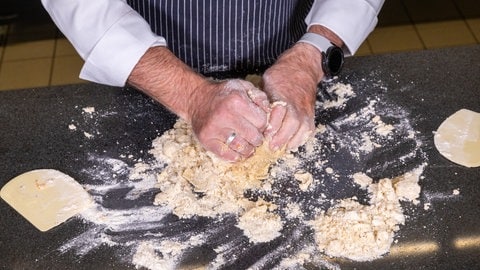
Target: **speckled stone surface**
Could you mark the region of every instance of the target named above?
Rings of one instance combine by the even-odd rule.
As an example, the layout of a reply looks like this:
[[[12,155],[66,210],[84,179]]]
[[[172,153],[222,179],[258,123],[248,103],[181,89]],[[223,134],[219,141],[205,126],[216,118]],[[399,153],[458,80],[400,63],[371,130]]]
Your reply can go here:
[[[434,149],[433,133],[444,119],[459,109],[464,108],[480,112],[480,46],[464,47],[352,58],[347,59],[345,68],[339,80],[366,88],[367,94],[369,82],[380,82],[387,89],[385,97],[408,111],[415,127],[426,144],[423,148],[428,156],[428,165],[425,170],[420,201],[425,202],[427,194],[451,194],[454,189],[460,189],[460,195],[450,200],[430,200],[433,206],[430,211],[423,211],[421,206],[407,209],[407,214],[415,215],[415,219],[401,229],[398,240],[402,242],[421,243],[434,243],[438,248],[433,252],[412,254],[401,257],[390,256],[370,262],[357,263],[343,260],[339,264],[345,269],[480,269],[480,168],[466,168],[449,162]],[[0,92],[0,186],[21,173],[38,168],[55,168],[67,173],[81,183],[85,181],[85,169],[95,165],[89,157],[92,153],[98,156],[121,156],[129,152],[137,158],[148,159],[147,151],[151,146],[151,140],[171,127],[177,118],[147,97],[134,90],[115,88],[94,84],[84,84],[49,88],[33,89]],[[39,232],[4,202],[0,199],[0,269],[135,269],[122,255],[131,256],[130,252],[104,246],[80,258],[71,252],[61,254],[57,248],[70,237],[83,231],[88,225],[77,219],[73,219],[45,233]],[[471,240],[472,244],[465,248],[456,248],[454,242],[460,238]],[[95,107],[97,115],[109,116],[89,119],[90,115],[81,110],[86,107]],[[84,132],[94,135],[89,140]],[[152,195],[145,201],[151,201]]]

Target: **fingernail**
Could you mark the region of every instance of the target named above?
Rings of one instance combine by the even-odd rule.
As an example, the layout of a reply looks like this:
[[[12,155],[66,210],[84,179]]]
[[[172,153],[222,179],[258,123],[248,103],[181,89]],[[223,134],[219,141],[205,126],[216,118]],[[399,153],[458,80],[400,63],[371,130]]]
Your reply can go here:
[[[271,148],[271,150],[275,152],[279,150],[281,148],[277,145],[272,145]]]
[[[233,160],[230,160],[231,163],[235,163],[239,161],[240,159],[241,161],[241,156],[237,155],[236,158],[235,156]]]
[[[262,145],[264,141],[264,137],[262,136],[263,137],[258,137],[256,141],[255,142],[254,146],[257,146],[255,147]]]
[[[268,100],[264,100],[263,103],[263,107],[269,111],[271,111],[270,104]]]

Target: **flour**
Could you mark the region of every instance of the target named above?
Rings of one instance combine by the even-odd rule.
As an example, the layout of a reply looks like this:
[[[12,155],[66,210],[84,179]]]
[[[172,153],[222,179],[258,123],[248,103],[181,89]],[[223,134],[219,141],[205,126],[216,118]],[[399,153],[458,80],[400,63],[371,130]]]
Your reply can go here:
[[[386,136],[390,134],[394,129],[394,127],[393,126],[389,124],[385,124],[377,114],[372,120],[373,123],[375,123],[375,130],[379,135]]]
[[[166,240],[159,243],[148,241],[143,242],[139,244],[133,257],[132,261],[137,267],[140,266],[145,267],[149,269],[156,270],[172,270],[176,269],[178,259],[185,249],[193,243],[186,242],[182,242],[170,240]]]
[[[243,163],[234,164],[223,161],[203,149],[194,136],[190,126],[180,120],[172,128],[153,141],[149,154],[154,160],[138,160],[134,166],[126,163],[133,158],[131,153],[121,153],[119,158],[90,154],[88,158],[93,165],[81,171],[95,181],[85,186],[98,205],[82,215],[82,220],[89,224],[86,231],[68,241],[59,249],[63,252],[73,250],[81,256],[103,245],[131,249],[131,255],[122,257],[126,262],[149,269],[194,269],[182,260],[198,248],[208,246],[212,253],[202,267],[210,269],[243,266],[255,269],[296,269],[307,263],[330,269],[339,269],[335,256],[361,261],[379,258],[388,252],[396,234],[406,221],[400,201],[406,204],[417,203],[420,190],[418,179],[424,168],[426,159],[421,149],[422,143],[409,121],[408,113],[401,108],[384,101],[381,95],[370,95],[355,111],[348,107],[351,101],[360,97],[351,85],[337,83],[326,88],[337,100],[323,100],[316,103],[316,111],[330,110],[343,112],[327,121],[318,123],[311,139],[295,153],[279,151],[272,154],[264,144],[254,156]],[[108,207],[110,200],[120,200],[130,206],[114,209]],[[390,159],[378,162],[375,158],[385,152],[397,153]],[[154,205],[140,201],[146,194],[155,194]],[[381,174],[391,170],[394,177],[387,179]],[[370,195],[362,200],[356,197],[366,192]],[[342,191],[345,186],[354,189],[352,193]],[[260,244],[266,247],[261,249],[251,249]],[[405,147],[401,152],[395,147]],[[96,117],[101,112],[92,112]]]

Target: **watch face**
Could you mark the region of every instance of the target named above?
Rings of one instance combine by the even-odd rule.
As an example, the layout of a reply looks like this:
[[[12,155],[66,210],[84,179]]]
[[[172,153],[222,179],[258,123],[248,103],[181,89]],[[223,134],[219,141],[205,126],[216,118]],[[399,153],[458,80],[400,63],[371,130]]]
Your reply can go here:
[[[329,74],[329,75],[334,76],[340,73],[341,70],[343,66],[344,60],[344,55],[342,49],[336,46],[332,46],[327,50],[326,55],[326,67],[328,68]]]

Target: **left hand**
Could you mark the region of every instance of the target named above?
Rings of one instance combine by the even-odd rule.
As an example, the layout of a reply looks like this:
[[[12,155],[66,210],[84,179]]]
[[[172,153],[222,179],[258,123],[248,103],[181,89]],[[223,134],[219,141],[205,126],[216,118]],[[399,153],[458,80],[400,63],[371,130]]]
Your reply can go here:
[[[315,128],[314,120],[316,95],[317,85],[324,75],[321,66],[321,54],[316,48],[311,45],[303,43],[298,43],[291,48],[283,53],[279,58],[274,65],[269,68],[263,75],[263,89],[267,94],[273,106],[270,114],[269,125],[264,133],[265,137],[270,139],[270,149],[277,150],[285,146],[292,151],[306,142],[308,138],[312,135]]]

